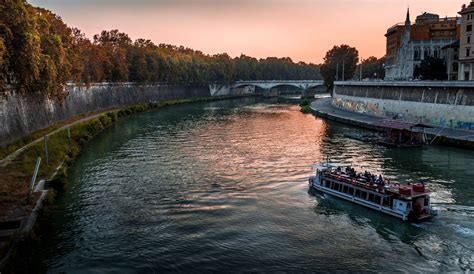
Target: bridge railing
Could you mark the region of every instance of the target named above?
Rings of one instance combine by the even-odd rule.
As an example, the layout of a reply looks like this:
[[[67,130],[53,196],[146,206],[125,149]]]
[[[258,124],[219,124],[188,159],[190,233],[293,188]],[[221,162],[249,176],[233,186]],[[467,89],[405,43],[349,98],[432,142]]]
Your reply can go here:
[[[321,83],[324,81],[322,80],[238,80],[240,81],[235,81],[235,83]]]

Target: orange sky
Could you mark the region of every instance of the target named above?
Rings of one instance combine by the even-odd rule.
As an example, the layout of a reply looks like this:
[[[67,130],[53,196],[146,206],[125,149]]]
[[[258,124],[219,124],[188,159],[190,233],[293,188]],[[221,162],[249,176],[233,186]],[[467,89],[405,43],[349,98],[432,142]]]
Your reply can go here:
[[[470,0],[129,0],[29,0],[31,4],[47,8],[60,15],[68,25],[78,27],[90,37],[104,29],[118,29],[129,34],[133,38],[148,38],[158,44],[163,43],[187,46],[211,54],[225,52],[232,56],[244,54],[260,58],[270,56],[284,57],[288,56],[297,61],[320,63],[326,51],[334,45],[344,43],[355,46],[363,58],[373,55],[379,57],[385,54],[385,32],[388,27],[405,19],[406,7],[410,7],[413,22],[415,16],[425,11],[436,13],[442,16],[456,16],[462,5]]]

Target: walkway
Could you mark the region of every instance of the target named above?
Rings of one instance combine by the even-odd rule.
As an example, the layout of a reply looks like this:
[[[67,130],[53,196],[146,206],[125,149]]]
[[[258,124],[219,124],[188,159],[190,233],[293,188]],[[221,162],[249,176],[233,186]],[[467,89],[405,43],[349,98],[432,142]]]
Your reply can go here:
[[[15,151],[11,153],[2,159],[0,161],[0,167],[5,167],[14,160],[24,151],[28,148],[35,144],[44,140],[44,136],[39,138],[29,143]],[[48,133],[47,134],[47,135],[51,135],[61,131],[68,128],[72,126],[100,116],[107,112],[111,111],[112,110],[107,110],[81,119],[73,122],[72,123],[68,123],[63,126],[52,131]]]
[[[332,98],[324,98],[312,102],[311,105],[312,110],[317,114],[326,118],[337,121],[367,128],[376,129],[375,123],[387,119],[387,118],[373,116],[341,109],[336,107],[331,104]],[[460,130],[435,126],[432,128],[427,128],[425,131],[431,138],[439,134],[438,136],[447,138],[446,143],[462,145],[467,145],[471,147],[474,147],[474,133],[466,130]]]

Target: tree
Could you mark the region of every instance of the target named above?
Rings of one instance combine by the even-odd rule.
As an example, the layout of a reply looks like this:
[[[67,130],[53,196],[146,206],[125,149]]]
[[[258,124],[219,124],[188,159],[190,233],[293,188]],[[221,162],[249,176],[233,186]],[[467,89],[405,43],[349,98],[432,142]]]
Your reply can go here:
[[[128,80],[128,74],[129,74],[127,62],[127,52],[132,42],[128,35],[117,30],[113,30],[109,31],[102,31],[101,34],[94,35],[94,44],[100,46],[98,47],[106,53],[107,59],[104,63],[104,71],[106,79],[111,82],[123,82]]]
[[[203,86],[212,83],[230,83],[236,80],[280,80],[321,79],[318,65],[301,62],[296,63],[288,57],[270,57],[258,60],[244,55],[232,59],[227,53],[210,55],[182,46],[163,44],[157,46],[149,40],[139,38],[133,42],[127,34],[116,30],[104,31],[93,36],[93,40],[88,39],[79,29],[70,27],[57,15],[47,9],[33,7],[24,0],[2,0],[0,7],[0,89],[4,89],[9,84],[21,92],[36,93],[53,97],[63,97],[64,86],[70,81],[80,84],[96,83],[105,81],[114,82],[134,81],[140,83],[153,82],[184,83]],[[351,58],[347,57],[346,75],[352,74],[350,62]]]
[[[7,78],[8,83],[14,84],[19,92],[34,92],[33,86],[40,76],[41,62],[41,53],[40,34],[38,31],[36,14],[24,0],[6,0],[0,6],[0,24],[1,32],[0,34],[7,52],[8,59],[15,62],[7,62],[8,67]]]
[[[0,37],[0,92],[5,87],[7,78],[7,60],[8,60],[6,47],[4,42],[3,38]]]
[[[359,79],[360,77],[360,70],[362,66],[362,79],[383,79],[385,75],[384,65],[385,61],[385,57],[379,58],[379,59],[373,56],[370,57],[362,60],[361,63],[357,67],[356,73],[354,77],[354,78]]]
[[[351,79],[355,73],[358,61],[358,52],[356,48],[344,44],[339,46],[335,46],[330,50],[326,54],[324,58],[324,62],[321,66],[321,74],[324,80],[326,87],[329,92],[332,92],[334,79],[341,80]]]
[[[434,57],[427,57],[420,63],[418,71],[416,71],[422,79],[427,80],[446,80],[447,78],[447,68],[445,63],[443,59],[438,58]]]

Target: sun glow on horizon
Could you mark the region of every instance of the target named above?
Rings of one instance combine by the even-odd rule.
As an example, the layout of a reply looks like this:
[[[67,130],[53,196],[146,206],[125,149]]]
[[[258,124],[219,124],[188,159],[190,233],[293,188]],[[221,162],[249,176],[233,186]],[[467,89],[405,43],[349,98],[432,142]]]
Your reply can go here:
[[[289,57],[296,61],[321,63],[325,54],[333,45],[346,44],[356,47],[362,59],[371,56],[382,57],[385,53],[385,33],[388,27],[405,19],[406,8],[410,6],[412,20],[424,11],[438,14],[442,17],[447,16],[456,16],[462,5],[470,0],[453,0],[448,3],[444,0],[333,0],[258,0],[254,1],[220,0],[138,0],[134,1],[116,0],[32,0],[31,4],[49,9],[61,16],[69,26],[78,27],[90,37],[103,30],[117,29],[130,35],[131,39],[142,38],[150,39],[157,44],[162,43],[180,45],[198,50],[208,54],[227,53],[233,57],[242,54],[262,58],[270,56]]]

